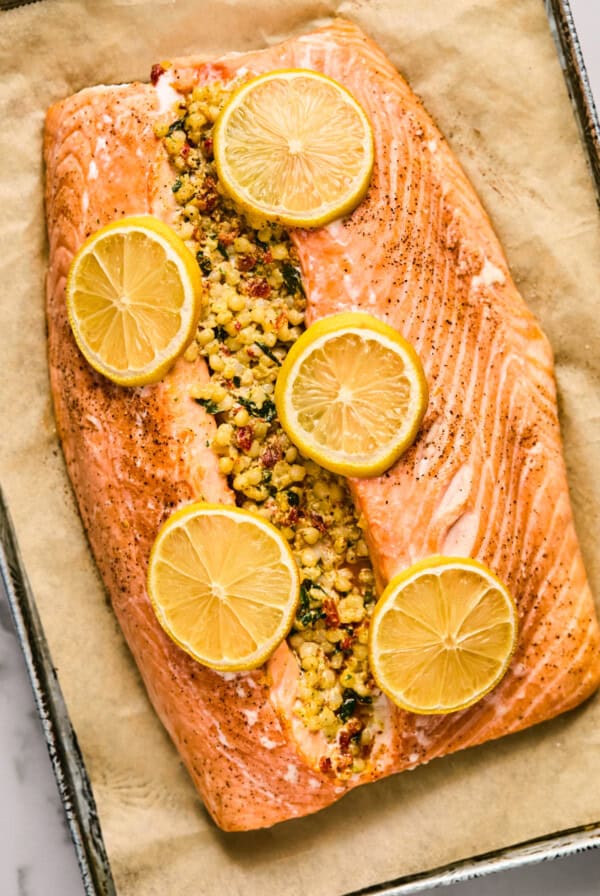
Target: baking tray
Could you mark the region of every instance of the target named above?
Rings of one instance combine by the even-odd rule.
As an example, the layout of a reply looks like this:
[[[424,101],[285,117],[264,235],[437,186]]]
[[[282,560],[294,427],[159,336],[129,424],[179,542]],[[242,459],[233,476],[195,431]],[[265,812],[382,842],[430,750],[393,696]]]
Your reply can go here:
[[[32,592],[22,560],[6,503],[0,489],[0,587],[8,601],[25,659],[53,768],[79,862],[86,896],[117,896],[97,814],[91,785],[55,672]],[[559,832],[421,873],[402,877],[350,893],[345,896],[396,896],[418,893],[435,886],[445,885],[586,850],[600,845],[600,819],[596,823]],[[600,127],[568,0],[539,0],[544,2],[576,117],[587,153],[597,198],[600,205]],[[27,4],[20,0],[0,0],[0,10]]]

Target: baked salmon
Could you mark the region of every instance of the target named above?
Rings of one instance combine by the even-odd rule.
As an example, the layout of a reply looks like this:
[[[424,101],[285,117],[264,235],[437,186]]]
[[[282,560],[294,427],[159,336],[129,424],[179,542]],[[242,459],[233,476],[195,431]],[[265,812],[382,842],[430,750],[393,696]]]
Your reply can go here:
[[[319,30],[258,52],[228,56],[209,63],[191,57],[154,67],[152,83],[86,89],[49,109],[45,130],[46,200],[50,255],[47,291],[50,375],[58,430],[89,542],[122,629],[156,711],[171,736],[212,818],[225,830],[250,830],[317,811],[358,785],[548,719],[586,699],[600,683],[600,633],[573,523],[561,446],[550,345],[516,289],[489,219],[447,144],[416,96],[380,50],[352,23],[339,19]],[[348,483],[379,587],[417,559],[434,554],[474,557],[493,569],[517,600],[520,640],[509,671],[497,688],[471,708],[444,716],[418,716],[400,710],[378,693],[363,700],[377,722],[370,730],[341,728],[336,735],[340,751],[361,730],[362,752],[352,767],[332,764],[323,730],[306,725],[295,710],[304,670],[288,638],[262,670],[225,675],[200,666],[166,636],[154,614],[145,589],[148,556],[160,525],[174,509],[194,499],[233,504],[237,496],[212,445],[218,427],[209,405],[192,400],[212,376],[202,353],[187,353],[157,385],[128,389],[111,384],[88,366],[72,338],[65,307],[65,279],[73,256],[89,234],[119,216],[150,213],[173,225],[178,219],[173,162],[157,127],[174,105],[196,89],[274,70],[300,67],[319,71],[342,83],[365,108],[374,130],[376,163],[368,194],[352,215],[313,232],[293,231],[290,237],[301,268],[308,324],[335,311],[362,310],[386,320],[416,347],[424,366],[431,394],[428,410],[415,445],[384,476]],[[340,610],[330,606],[321,625],[340,624]],[[319,536],[322,519],[308,508],[313,530]],[[343,697],[349,713],[362,693]],[[360,629],[349,615],[344,637]],[[260,287],[266,304],[271,287]]]

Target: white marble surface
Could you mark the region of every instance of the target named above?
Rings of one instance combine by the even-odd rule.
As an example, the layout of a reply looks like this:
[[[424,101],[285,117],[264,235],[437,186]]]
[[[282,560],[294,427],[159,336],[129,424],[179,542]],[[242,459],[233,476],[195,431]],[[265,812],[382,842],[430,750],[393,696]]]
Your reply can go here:
[[[0,896],[83,896],[83,889],[63,810],[60,802],[23,662],[4,596],[0,594]],[[443,891],[450,896],[512,896],[598,896],[600,892],[600,849],[571,857],[456,885]],[[597,100],[600,106],[600,0],[571,0],[588,69]]]

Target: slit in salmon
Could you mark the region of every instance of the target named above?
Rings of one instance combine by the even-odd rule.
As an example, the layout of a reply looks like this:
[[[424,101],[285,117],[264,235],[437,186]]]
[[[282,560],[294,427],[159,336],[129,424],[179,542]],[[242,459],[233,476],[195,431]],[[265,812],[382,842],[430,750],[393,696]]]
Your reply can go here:
[[[209,366],[209,382],[193,389],[192,397],[217,419],[218,427],[211,446],[219,456],[219,467],[234,492],[238,506],[262,515],[279,528],[291,545],[301,573],[300,605],[288,642],[300,668],[295,713],[309,732],[323,734],[320,768],[342,778],[365,771],[377,726],[373,703],[379,692],[368,667],[368,623],[376,601],[375,582],[362,527],[344,478],[324,470],[300,454],[283,431],[276,414],[273,396],[278,370],[289,349],[304,330],[305,298],[297,255],[286,230],[277,224],[250,221],[221,191],[212,155],[212,128],[217,115],[233,89],[231,85],[210,84],[185,95],[172,116],[156,125],[156,134],[163,139],[174,170],[173,194],[179,208],[175,227],[197,257],[209,300],[195,339],[185,354],[188,361],[204,355]]]

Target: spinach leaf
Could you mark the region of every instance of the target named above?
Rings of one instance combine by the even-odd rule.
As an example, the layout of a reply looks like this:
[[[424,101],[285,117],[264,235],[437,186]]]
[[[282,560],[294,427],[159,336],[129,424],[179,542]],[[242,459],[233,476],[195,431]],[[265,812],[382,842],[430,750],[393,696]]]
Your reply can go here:
[[[207,412],[211,414],[215,414],[218,413],[218,404],[212,400],[208,399],[196,398],[195,401],[203,407],[204,407]]]
[[[259,408],[256,403],[248,399],[242,397],[238,397],[237,400],[242,406],[246,408],[250,415],[263,419],[267,422],[271,422],[276,416],[276,408],[274,402],[270,399],[265,399],[261,408]]]
[[[309,610],[305,613],[299,616],[300,622],[305,626],[311,625],[320,619],[325,617],[325,615],[320,609],[314,608]]]
[[[368,696],[362,696],[358,694],[355,690],[350,688],[346,688],[342,693],[343,699],[353,699],[357,702],[364,704],[372,704],[372,697],[367,695]]]
[[[306,578],[300,585],[300,596],[299,607],[297,613],[297,617],[301,623],[305,626],[311,625],[318,620],[325,617],[325,614],[320,607],[311,608],[310,603],[311,598],[310,591],[313,589],[323,590],[320,586],[316,585]]]
[[[185,130],[185,118],[180,118],[171,123],[169,127],[167,132],[167,136],[171,136],[176,130]]]
[[[265,343],[259,342],[254,343],[263,351],[263,353],[273,361],[279,366],[281,366],[282,362]]]
[[[354,713],[356,709],[356,700],[352,695],[344,698],[342,703],[334,713],[344,722],[348,721]]]
[[[212,264],[209,258],[206,257],[202,252],[198,252],[196,256],[199,266],[201,270],[204,274],[208,276],[212,271]]]
[[[286,286],[290,294],[297,292],[304,296],[305,294],[300,272],[294,265],[287,261],[282,264],[281,272]]]

